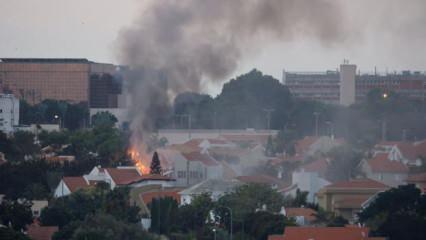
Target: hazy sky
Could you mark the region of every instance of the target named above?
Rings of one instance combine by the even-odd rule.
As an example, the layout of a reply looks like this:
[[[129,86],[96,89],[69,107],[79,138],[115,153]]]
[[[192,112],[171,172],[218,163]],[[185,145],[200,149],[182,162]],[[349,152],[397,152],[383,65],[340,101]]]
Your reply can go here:
[[[289,41],[255,46],[258,53],[246,56],[241,61],[238,68],[231,77],[248,71],[253,68],[257,68],[280,79],[284,68],[291,71],[335,69],[344,59],[348,59],[363,71],[373,71],[375,66],[382,71],[388,71],[408,69],[426,71],[426,0],[363,0],[359,1],[329,0],[341,6],[342,16],[336,19],[344,25],[346,36],[341,42],[324,45],[313,38],[297,37]],[[0,0],[0,57],[51,57],[64,58],[68,57],[87,58],[94,61],[117,63],[117,37],[121,28],[132,25],[144,7],[144,0],[123,0],[119,1],[105,0]]]

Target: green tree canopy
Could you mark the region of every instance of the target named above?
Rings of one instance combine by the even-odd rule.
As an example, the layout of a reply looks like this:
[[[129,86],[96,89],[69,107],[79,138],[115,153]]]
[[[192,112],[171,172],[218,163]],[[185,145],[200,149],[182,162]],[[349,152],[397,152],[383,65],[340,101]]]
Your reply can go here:
[[[365,224],[370,227],[374,235],[379,236],[384,236],[389,237],[390,240],[405,239],[419,240],[426,239],[426,210],[426,195],[422,194],[420,190],[413,185],[403,185],[378,194],[376,198],[364,209],[359,214],[359,218],[360,222]]]

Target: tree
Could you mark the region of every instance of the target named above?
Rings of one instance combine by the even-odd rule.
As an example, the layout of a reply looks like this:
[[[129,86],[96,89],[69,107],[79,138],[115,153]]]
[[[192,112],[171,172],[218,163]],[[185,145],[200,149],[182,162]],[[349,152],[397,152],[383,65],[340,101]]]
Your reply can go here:
[[[389,237],[390,240],[403,239],[408,239],[417,240],[426,239],[426,216],[426,195],[422,194],[420,190],[413,185],[403,185],[378,194],[374,201],[359,213],[359,221],[362,223],[367,225],[375,236],[384,236]]]
[[[5,240],[30,240],[30,238],[26,236],[26,235],[19,231],[16,231],[10,228],[1,226],[3,227],[0,227],[0,239]]]
[[[17,201],[3,200],[0,206],[0,218],[1,224],[7,226],[11,226],[14,230],[19,231],[23,229],[26,229],[26,225],[30,224],[32,221],[31,203],[27,202],[20,203]]]
[[[146,240],[150,240],[154,238],[147,233],[143,231],[139,225],[135,224],[131,224],[119,221],[110,215],[102,214],[94,214],[86,217],[82,223],[75,229],[73,234],[71,238],[73,240],[84,240],[88,239],[93,240],[102,240],[106,239],[117,240],[125,239]],[[61,233],[56,233],[54,237],[56,239]]]
[[[101,111],[103,112],[99,112],[92,116],[92,125],[96,127],[110,127],[108,128],[114,127],[118,120],[117,119],[114,115],[109,112],[105,111]]]
[[[171,231],[176,229],[178,223],[177,222],[178,203],[173,198],[169,197],[163,198],[154,198],[149,206],[151,215],[151,226],[150,231],[160,234],[164,234],[169,235]]]
[[[206,224],[211,211],[214,209],[214,204],[209,193],[205,193],[200,195],[193,197],[190,204],[182,205],[184,206],[179,207],[178,212],[178,226],[181,231],[186,232],[195,231],[199,236],[202,232],[202,231]]]
[[[277,234],[283,234],[285,227],[290,226],[296,226],[296,223],[293,221],[280,214],[268,212],[269,211],[257,211],[249,214],[245,222],[244,231],[255,239],[262,240],[266,240],[268,237],[268,235]]]
[[[161,164],[159,158],[158,153],[156,152],[154,152],[150,167],[150,174],[161,174],[162,172]]]
[[[267,211],[271,213],[275,213],[279,212],[284,204],[283,196],[267,185],[255,184],[250,184],[248,185],[242,185],[233,191],[222,196],[217,202],[214,212],[220,225],[224,226],[229,232],[230,222],[230,214],[229,207],[232,211],[233,219],[233,229],[235,233],[240,232],[248,231],[247,229],[246,222],[250,220],[250,215],[260,210]]]

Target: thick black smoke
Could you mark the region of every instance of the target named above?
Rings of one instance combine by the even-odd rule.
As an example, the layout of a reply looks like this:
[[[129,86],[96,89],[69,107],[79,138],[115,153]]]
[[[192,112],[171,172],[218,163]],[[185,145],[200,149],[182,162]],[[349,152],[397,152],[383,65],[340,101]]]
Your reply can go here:
[[[133,116],[132,128],[134,132],[143,132],[155,128],[156,122],[169,102],[169,97],[184,91],[199,91],[205,81],[219,81],[224,79],[235,70],[242,58],[248,54],[253,54],[269,43],[279,41],[288,41],[298,37],[314,37],[326,45],[330,45],[342,41],[345,35],[342,22],[340,6],[333,1],[320,0],[229,0],[153,0],[148,2],[138,20],[132,25],[120,33],[119,40],[119,58],[122,63],[128,65],[133,70],[130,76],[130,93],[132,97],[131,111]]]

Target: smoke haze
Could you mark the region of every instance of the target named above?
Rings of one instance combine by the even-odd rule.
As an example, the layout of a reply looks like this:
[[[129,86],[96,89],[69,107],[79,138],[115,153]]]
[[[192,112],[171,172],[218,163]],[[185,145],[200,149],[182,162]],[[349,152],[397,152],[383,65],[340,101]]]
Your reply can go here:
[[[119,39],[120,50],[118,55],[121,62],[131,67],[130,88],[133,103],[131,109],[133,116],[132,128],[133,132],[151,131],[161,114],[157,110],[165,109],[169,102],[169,97],[184,91],[200,91],[204,83],[211,81],[221,81],[230,75],[238,66],[242,58],[255,53],[270,42],[289,41],[297,37],[306,36],[317,38],[323,45],[330,46],[342,42],[346,34],[342,24],[341,10],[339,4],[324,0],[311,1],[307,0],[210,0],[206,1],[190,0],[165,0],[163,1],[149,1],[137,21],[129,27],[122,30]]]

